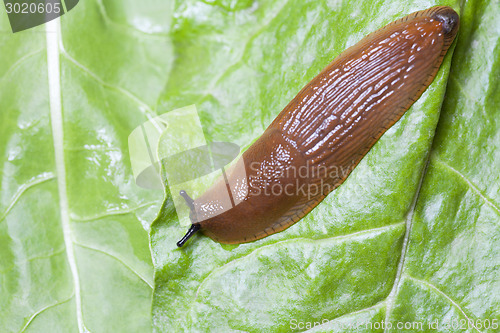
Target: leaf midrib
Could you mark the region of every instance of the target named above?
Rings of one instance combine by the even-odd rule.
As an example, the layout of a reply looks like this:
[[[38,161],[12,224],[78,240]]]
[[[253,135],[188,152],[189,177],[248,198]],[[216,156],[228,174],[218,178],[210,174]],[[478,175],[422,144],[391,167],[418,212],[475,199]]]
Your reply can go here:
[[[47,62],[49,93],[50,116],[51,122],[54,150],[57,182],[59,198],[59,208],[61,215],[61,223],[68,262],[72,275],[76,305],[76,313],[79,331],[82,332],[88,331],[85,327],[83,320],[80,283],[75,255],[73,238],[70,223],[65,167],[63,142],[64,136],[63,128],[61,94],[60,69],[59,56],[60,58],[60,49],[59,45],[62,44],[60,21],[59,18],[46,23]]]

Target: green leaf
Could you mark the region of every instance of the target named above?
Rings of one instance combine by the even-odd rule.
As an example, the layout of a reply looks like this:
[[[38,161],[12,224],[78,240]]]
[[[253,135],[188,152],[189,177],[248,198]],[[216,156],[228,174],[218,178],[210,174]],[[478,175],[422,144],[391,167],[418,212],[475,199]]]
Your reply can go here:
[[[366,324],[355,331],[378,332],[383,321],[428,325],[440,321],[440,332],[459,331],[442,325],[466,326],[464,331],[496,332],[500,329],[483,328],[486,319],[500,321],[500,286],[497,272],[500,265],[499,97],[499,1],[437,2],[423,3],[282,0],[96,1],[85,0],[57,22],[12,35],[5,12],[0,10],[0,332],[145,332],[151,330],[152,269],[147,234],[150,223],[161,210],[149,232],[154,265],[153,329],[157,331],[303,331],[316,324],[312,331],[353,332],[347,325]],[[255,140],[293,96],[335,56],[368,33],[401,16],[438,4],[450,5],[461,12],[461,27],[454,57],[450,51],[432,85],[397,124],[386,133],[344,184],[304,219],[283,232],[252,243],[235,246],[221,245],[199,234],[182,250],[174,245],[187,229],[180,226],[168,191],[160,211],[163,192],[142,190],[134,184],[126,139],[133,129],[157,114],[196,103],[208,141],[230,141],[245,147]],[[430,331],[430,327],[414,327],[408,331]]]
[[[82,1],[60,20],[12,35],[5,11],[0,10],[0,194],[0,332],[146,332],[151,330],[151,303],[153,272],[146,230],[158,211],[163,195],[162,191],[145,191],[135,185],[128,155],[127,137],[133,129],[155,114],[156,103],[171,68],[172,50],[168,35],[170,6],[161,0],[138,4],[133,1]]]
[[[498,278],[500,263],[500,124],[500,30],[498,22],[500,15],[499,2],[486,2],[474,1],[467,4],[462,14],[462,23],[459,40],[455,52],[442,113],[432,148],[428,168],[419,195],[412,224],[404,266],[393,301],[391,317],[395,320],[405,320],[412,318],[429,321],[446,318],[451,325],[454,318],[461,320],[471,320],[475,325],[462,325],[470,332],[484,331],[499,332],[500,328],[487,330],[483,328],[485,319],[500,321],[500,282]],[[409,309],[403,305],[409,294],[415,305]]]
[[[227,141],[246,146],[259,136],[292,97],[333,58],[365,35],[406,14],[435,5],[450,5],[461,14],[461,28],[449,83],[448,79],[453,49],[449,52],[433,83],[397,124],[388,130],[344,183],[307,216],[287,230],[254,242],[232,246],[219,244],[199,234],[181,250],[175,245],[187,229],[179,225],[169,192],[150,233],[152,254],[155,268],[155,288],[153,302],[153,326],[159,332],[185,331],[194,332],[216,331],[273,332],[302,331],[318,323],[312,331],[353,332],[347,325],[364,324],[358,331],[383,332],[382,322],[390,322],[397,333],[397,323],[414,325],[411,331],[431,331],[430,325],[439,320],[439,332],[459,331],[443,325],[461,325],[465,319],[475,320],[475,327],[464,331],[500,331],[478,327],[487,319],[500,321],[500,286],[497,272],[500,264],[499,129],[499,7],[497,1],[470,1],[460,7],[458,2],[442,1],[429,3],[411,2],[405,5],[395,1],[374,2],[281,0],[273,1],[190,1],[176,2],[171,30],[176,59],[159,105],[165,111],[196,103],[208,141]]]

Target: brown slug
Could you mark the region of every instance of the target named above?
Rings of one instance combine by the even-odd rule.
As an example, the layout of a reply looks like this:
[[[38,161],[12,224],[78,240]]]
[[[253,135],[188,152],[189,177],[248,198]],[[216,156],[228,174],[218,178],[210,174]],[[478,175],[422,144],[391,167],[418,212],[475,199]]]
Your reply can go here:
[[[220,179],[198,198],[193,200],[182,190],[182,195],[190,207],[192,224],[188,232],[177,244],[180,248],[198,229],[217,242],[233,244],[253,241],[284,230],[302,218],[324,199],[328,193],[340,185],[381,136],[396,122],[421,95],[434,78],[449,47],[455,38],[459,25],[459,17],[451,7],[438,6],[410,14],[370,34],[338,56],[300,91],[296,97],[283,109],[258,140],[245,151],[236,164],[227,171],[227,176]],[[237,172],[237,165],[243,168],[244,172]],[[345,172],[330,172],[334,168]]]

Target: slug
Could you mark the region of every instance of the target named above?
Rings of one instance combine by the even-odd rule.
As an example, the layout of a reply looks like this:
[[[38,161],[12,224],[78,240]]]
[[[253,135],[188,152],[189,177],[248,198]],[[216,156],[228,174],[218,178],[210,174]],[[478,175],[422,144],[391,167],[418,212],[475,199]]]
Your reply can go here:
[[[235,165],[231,168],[203,194],[193,201],[183,190],[181,194],[191,209],[190,217],[192,224],[188,232],[177,244],[180,248],[198,230],[219,243],[235,244],[253,241],[284,230],[305,216],[333,190],[340,185],[381,136],[397,121],[421,95],[433,80],[449,47],[455,38],[459,25],[459,17],[451,7],[438,6],[410,14],[370,34],[338,56],[302,89],[292,101],[283,109],[258,140],[245,151]],[[237,172],[237,165],[244,168],[244,172]]]

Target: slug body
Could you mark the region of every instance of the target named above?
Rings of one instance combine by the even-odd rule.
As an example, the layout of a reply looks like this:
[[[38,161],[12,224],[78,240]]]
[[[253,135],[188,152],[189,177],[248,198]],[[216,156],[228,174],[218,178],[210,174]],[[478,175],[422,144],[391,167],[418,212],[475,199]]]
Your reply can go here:
[[[458,30],[459,18],[456,12],[448,7],[433,7],[426,10],[413,13],[386,26],[369,35],[342,53],[301,90],[295,98],[286,106],[258,140],[246,150],[236,164],[206,192],[194,201],[190,201],[192,226],[188,233],[177,245],[181,246],[198,229],[214,240],[223,243],[241,243],[256,240],[286,229],[304,216],[323,200],[325,196],[342,183],[353,169],[387,129],[391,127],[421,95],[434,78],[442,61]]]

